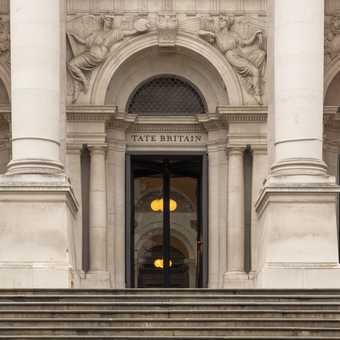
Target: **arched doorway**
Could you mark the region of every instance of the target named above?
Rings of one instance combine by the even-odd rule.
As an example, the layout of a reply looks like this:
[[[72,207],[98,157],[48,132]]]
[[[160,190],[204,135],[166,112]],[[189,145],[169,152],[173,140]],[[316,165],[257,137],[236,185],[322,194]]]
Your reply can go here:
[[[127,232],[128,246],[127,261],[128,285],[132,287],[148,288],[153,287],[194,288],[203,286],[203,253],[201,246],[206,228],[203,222],[202,196],[207,194],[203,184],[203,157],[199,155],[184,155],[179,152],[178,154],[159,154],[129,155],[127,167],[130,171],[127,175],[130,195],[125,205],[129,208]],[[207,111],[207,105],[199,89],[187,79],[179,76],[168,74],[163,74],[149,78],[138,85],[129,98],[126,112],[144,116],[152,115],[165,116],[184,116],[202,114]],[[177,235],[182,235],[186,242],[180,242]],[[171,136],[177,139],[186,136]]]

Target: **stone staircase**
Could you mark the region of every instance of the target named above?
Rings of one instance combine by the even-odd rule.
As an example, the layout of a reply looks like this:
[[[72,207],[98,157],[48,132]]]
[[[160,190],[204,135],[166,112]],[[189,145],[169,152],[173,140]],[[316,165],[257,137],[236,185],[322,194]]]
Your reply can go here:
[[[214,339],[340,339],[340,290],[176,290],[137,290],[0,290],[0,339],[152,339],[156,340],[175,339],[205,340]]]

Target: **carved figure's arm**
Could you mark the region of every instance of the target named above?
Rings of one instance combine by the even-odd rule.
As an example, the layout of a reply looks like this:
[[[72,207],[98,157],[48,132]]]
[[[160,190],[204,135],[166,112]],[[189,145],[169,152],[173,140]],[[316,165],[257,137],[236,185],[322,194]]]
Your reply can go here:
[[[124,36],[130,36],[137,35],[139,32],[136,30],[123,30],[122,32]]]
[[[247,46],[252,45],[255,41],[257,39],[261,39],[261,37],[263,34],[263,32],[259,30],[260,31],[256,31],[252,37],[248,39],[245,39],[241,40],[241,45],[243,46]]]
[[[87,45],[87,41],[86,41],[74,33],[67,33],[68,35],[73,37],[76,41],[80,43],[80,44]]]
[[[198,33],[199,36],[208,41],[211,43],[213,43],[214,42],[216,38],[216,34],[212,32],[204,30],[199,30]]]

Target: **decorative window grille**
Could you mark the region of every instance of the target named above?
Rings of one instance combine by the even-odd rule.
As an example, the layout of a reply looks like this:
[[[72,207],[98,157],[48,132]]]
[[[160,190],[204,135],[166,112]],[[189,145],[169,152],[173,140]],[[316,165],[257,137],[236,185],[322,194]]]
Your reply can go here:
[[[160,75],[147,80],[140,84],[131,95],[128,104],[127,111],[131,113],[149,115],[154,115],[158,114],[163,115],[184,115],[205,113],[207,107],[204,99],[199,90],[189,81],[180,77],[171,75]]]

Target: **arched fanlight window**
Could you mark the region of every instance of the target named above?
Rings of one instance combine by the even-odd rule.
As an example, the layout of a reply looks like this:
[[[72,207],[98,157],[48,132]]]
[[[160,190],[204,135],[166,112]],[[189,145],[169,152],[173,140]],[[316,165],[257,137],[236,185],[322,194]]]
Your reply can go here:
[[[128,113],[151,115],[161,114],[162,115],[183,115],[204,113],[207,112],[206,103],[198,88],[189,81],[180,77],[172,75],[160,75],[146,80],[139,85],[131,95],[128,102],[127,109]]]

